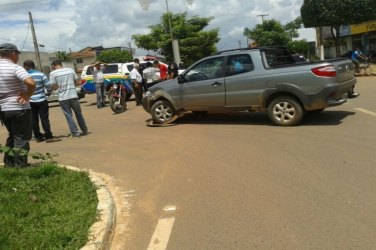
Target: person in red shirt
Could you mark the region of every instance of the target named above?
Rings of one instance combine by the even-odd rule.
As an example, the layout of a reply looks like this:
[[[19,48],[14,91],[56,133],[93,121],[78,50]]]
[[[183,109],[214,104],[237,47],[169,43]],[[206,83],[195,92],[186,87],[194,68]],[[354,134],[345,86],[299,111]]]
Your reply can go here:
[[[162,81],[166,80],[167,74],[168,69],[166,65],[162,64],[160,64],[158,60],[153,61],[154,67],[158,68],[160,71],[160,80]]]

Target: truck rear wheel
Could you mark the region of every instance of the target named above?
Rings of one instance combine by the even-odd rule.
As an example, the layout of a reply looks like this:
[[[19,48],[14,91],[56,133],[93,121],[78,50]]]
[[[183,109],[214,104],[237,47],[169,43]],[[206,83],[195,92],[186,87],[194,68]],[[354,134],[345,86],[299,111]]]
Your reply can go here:
[[[271,121],[277,125],[282,126],[293,126],[299,124],[303,117],[304,113],[302,106],[298,101],[293,98],[286,96],[281,96],[273,99],[268,108],[268,115]]]

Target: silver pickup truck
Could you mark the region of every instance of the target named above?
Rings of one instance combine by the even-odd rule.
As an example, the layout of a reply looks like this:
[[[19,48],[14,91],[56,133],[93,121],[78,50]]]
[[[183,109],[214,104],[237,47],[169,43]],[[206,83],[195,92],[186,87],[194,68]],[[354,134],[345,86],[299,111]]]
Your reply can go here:
[[[187,112],[201,114],[210,111],[266,111],[271,121],[278,125],[285,126],[291,126],[299,124],[306,112],[319,112],[328,107],[339,105],[346,102],[348,93],[352,93],[356,82],[354,75],[355,65],[348,59],[340,59],[321,61],[313,63],[307,62],[296,62],[288,51],[281,47],[259,47],[224,51],[202,59],[192,65],[176,78],[171,80],[162,82],[150,88],[143,99],[143,108],[151,114],[154,123],[159,124],[170,123]]]

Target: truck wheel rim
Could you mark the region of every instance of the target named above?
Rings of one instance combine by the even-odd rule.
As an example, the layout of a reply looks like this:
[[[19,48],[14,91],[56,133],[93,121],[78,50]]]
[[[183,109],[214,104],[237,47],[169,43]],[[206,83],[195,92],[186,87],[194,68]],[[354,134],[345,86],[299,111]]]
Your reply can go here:
[[[159,120],[163,122],[165,122],[171,119],[172,117],[172,110],[169,106],[165,105],[159,105],[155,110],[156,118],[157,116]]]
[[[281,122],[285,123],[289,122],[294,119],[296,114],[296,110],[294,106],[291,103],[287,102],[280,102],[275,105],[273,109],[273,114],[275,118],[276,119]]]

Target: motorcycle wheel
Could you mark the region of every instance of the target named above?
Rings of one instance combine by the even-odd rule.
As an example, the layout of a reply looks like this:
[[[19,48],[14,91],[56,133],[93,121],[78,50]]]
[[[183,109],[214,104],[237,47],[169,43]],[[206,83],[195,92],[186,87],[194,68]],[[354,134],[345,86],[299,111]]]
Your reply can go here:
[[[120,101],[120,103],[118,103],[119,97],[114,96],[115,91],[113,89],[111,90],[110,90],[108,94],[110,107],[111,107],[112,111],[116,113],[121,113],[126,111],[127,109],[127,105],[124,97]]]

